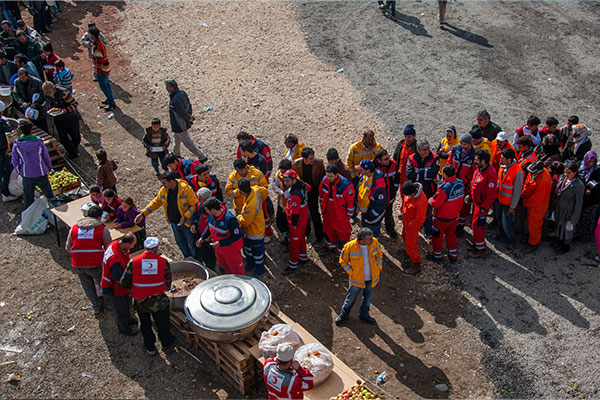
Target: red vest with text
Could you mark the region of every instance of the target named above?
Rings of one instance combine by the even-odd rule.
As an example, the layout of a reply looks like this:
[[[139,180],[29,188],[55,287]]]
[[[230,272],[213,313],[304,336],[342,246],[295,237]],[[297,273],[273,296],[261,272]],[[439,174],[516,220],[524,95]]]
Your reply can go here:
[[[165,280],[166,260],[153,252],[146,251],[132,259],[132,273],[131,296],[136,300],[142,300],[146,298],[164,293],[167,289]]]
[[[94,228],[89,229],[80,228],[78,225],[74,225],[71,231],[72,245],[70,249],[71,259],[71,265],[74,267],[98,267],[102,265],[104,251],[103,246],[103,235],[105,226],[102,224]]]
[[[110,271],[113,265],[120,262],[124,270],[129,262],[129,250],[121,250],[119,244],[119,240],[114,240],[108,247],[104,254],[102,266],[102,278],[100,284],[101,287],[106,288],[112,288],[115,296],[124,296],[129,294],[129,290],[121,286],[118,281],[113,279]]]

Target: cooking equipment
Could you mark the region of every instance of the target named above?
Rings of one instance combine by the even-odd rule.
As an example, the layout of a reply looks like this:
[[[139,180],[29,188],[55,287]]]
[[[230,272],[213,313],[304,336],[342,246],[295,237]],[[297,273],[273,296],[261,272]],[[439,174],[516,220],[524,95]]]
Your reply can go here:
[[[221,275],[201,283],[192,290],[185,301],[184,311],[195,332],[206,339],[213,341],[229,343],[241,340],[250,335],[258,328],[262,328],[268,317],[272,298],[270,291],[266,285],[258,279],[247,276],[237,275]]]
[[[191,261],[187,260],[178,261],[170,262],[171,273],[184,272],[191,272],[195,273],[194,276],[204,280],[205,281],[209,279],[209,274],[207,269],[199,262]],[[187,296],[168,296],[171,305],[171,309],[180,311],[184,309],[185,300]]]

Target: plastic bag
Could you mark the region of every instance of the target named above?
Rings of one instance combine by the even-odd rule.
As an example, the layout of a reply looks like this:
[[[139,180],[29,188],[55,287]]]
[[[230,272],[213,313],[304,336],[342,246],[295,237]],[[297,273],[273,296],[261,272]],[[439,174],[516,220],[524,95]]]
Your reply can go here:
[[[42,196],[38,198],[25,210],[21,213],[21,223],[16,228],[13,235],[36,235],[43,234],[46,230],[48,223],[47,219],[43,216],[43,212],[48,208],[48,203],[46,198]]]
[[[265,358],[276,357],[276,350],[279,344],[288,343],[296,350],[302,345],[304,344],[302,340],[296,332],[287,324],[275,324],[267,331],[262,332],[258,347],[262,354]]]
[[[311,343],[300,347],[296,352],[293,358],[300,363],[300,365],[308,369],[314,376],[313,380],[315,385],[317,385],[325,381],[332,371],[334,367],[334,362],[328,350],[322,345],[318,343]]]
[[[17,170],[13,170],[11,173],[9,181],[9,191],[11,195],[19,197],[23,195],[23,178],[15,171]]]

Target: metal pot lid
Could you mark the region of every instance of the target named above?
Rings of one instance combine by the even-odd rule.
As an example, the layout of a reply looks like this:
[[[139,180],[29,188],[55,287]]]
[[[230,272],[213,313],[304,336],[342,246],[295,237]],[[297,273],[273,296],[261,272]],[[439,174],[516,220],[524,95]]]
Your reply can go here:
[[[196,325],[207,330],[227,332],[242,329],[253,324],[262,318],[267,312],[271,304],[271,293],[264,283],[255,278],[239,275],[222,275],[202,282],[193,289],[186,298],[184,309],[187,318]]]

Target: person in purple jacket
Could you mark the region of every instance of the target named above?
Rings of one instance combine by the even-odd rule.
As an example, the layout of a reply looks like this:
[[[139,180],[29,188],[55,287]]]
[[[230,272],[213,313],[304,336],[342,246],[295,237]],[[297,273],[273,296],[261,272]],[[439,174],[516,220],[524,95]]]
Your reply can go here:
[[[121,204],[118,208],[116,212],[116,216],[114,220],[114,228],[117,229],[127,228],[131,227],[135,225],[134,219],[140,212],[136,207],[133,200],[129,195],[123,199]],[[143,221],[138,224],[141,228],[145,226],[145,217],[141,220]]]
[[[130,196],[126,196],[122,201],[116,212],[113,227],[116,229],[128,228],[136,225],[134,221],[135,217],[141,212],[136,207],[133,200]],[[145,217],[143,217],[141,222],[137,225],[141,227],[141,230],[135,233],[138,243],[133,249],[135,251],[142,248],[139,243],[143,243],[146,238]]]
[[[43,193],[49,201],[55,198],[48,177],[48,172],[52,170],[52,165],[47,148],[44,143],[38,136],[31,134],[33,123],[27,119],[19,120],[18,130],[22,135],[14,142],[12,150],[12,164],[17,173],[23,178],[24,201],[25,209],[29,207],[34,201],[34,191],[36,186],[40,187]]]

